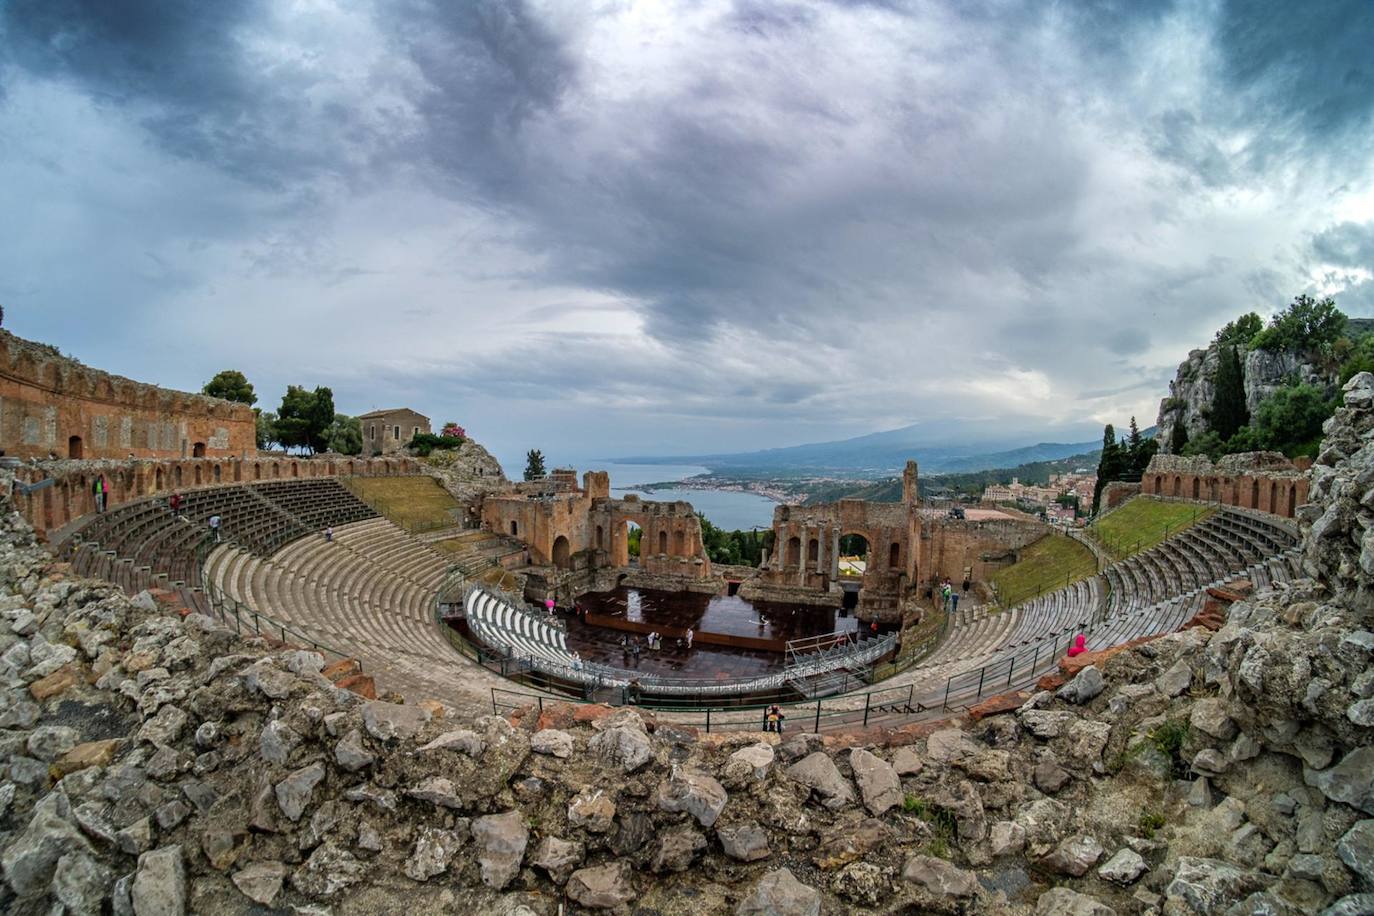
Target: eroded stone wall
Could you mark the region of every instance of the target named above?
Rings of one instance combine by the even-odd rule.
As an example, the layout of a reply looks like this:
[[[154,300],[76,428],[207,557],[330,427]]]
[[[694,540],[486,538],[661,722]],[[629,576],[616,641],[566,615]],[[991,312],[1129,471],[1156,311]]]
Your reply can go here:
[[[24,458],[139,458],[245,456],[256,453],[255,421],[250,407],[200,395],[167,390],[94,369],[58,354],[55,349],[0,331],[0,446],[8,455]]]

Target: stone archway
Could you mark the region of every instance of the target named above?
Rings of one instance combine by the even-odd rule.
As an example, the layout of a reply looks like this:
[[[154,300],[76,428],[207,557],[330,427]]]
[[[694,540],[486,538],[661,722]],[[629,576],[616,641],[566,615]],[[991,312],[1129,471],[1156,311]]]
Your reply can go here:
[[[800,538],[796,536],[792,536],[788,540],[786,548],[785,561],[785,565],[789,567],[796,567],[800,565],[801,561],[801,542]]]
[[[206,444],[203,442],[195,442],[192,447],[192,458],[204,458],[206,455]]]
[[[571,554],[570,543],[567,537],[563,535],[559,535],[554,541],[552,549],[552,558],[554,565],[560,569],[571,569]]]
[[[84,456],[84,445],[82,437],[78,436],[70,436],[68,442],[68,458],[73,459],[82,459]]]

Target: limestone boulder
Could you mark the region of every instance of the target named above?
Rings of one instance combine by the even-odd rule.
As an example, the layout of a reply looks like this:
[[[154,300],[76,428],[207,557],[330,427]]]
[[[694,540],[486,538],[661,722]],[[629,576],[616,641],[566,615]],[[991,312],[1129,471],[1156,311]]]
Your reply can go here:
[[[1065,684],[1056,692],[1056,696],[1060,699],[1080,705],[1088,703],[1102,693],[1106,686],[1105,679],[1095,665],[1089,665],[1081,670],[1072,680]]]
[[[819,916],[821,909],[821,893],[796,879],[792,872],[785,867],[764,874],[735,910],[736,916]]]
[[[653,745],[643,730],[627,725],[622,725],[606,729],[589,741],[588,748],[600,761],[604,766],[627,773],[631,773],[648,763],[653,756]]]
[[[1149,869],[1143,858],[1134,850],[1127,848],[1122,848],[1098,869],[1098,875],[1105,880],[1124,886],[1134,882]]]
[[[585,848],[581,842],[563,840],[553,836],[545,836],[531,858],[531,865],[546,872],[554,883],[560,885],[566,883],[573,870],[585,860]]]
[[[754,822],[746,822],[738,825],[717,828],[716,833],[727,856],[738,861],[748,862],[757,861],[768,857],[771,853],[768,832]]]
[[[810,789],[821,801],[824,806],[831,810],[838,810],[854,804],[854,793],[849,783],[842,775],[830,757],[822,751],[816,751],[790,766],[786,771],[789,777]]]
[[[1036,903],[1035,916],[1116,916],[1117,911],[1094,898],[1066,887],[1056,887],[1040,895]]]
[[[567,895],[576,902],[589,909],[613,909],[624,906],[631,902],[636,896],[632,878],[633,872],[628,862],[620,861],[615,863],[589,868],[580,869],[572,873],[565,888]]]
[[[977,895],[979,886],[976,875],[943,859],[927,855],[917,855],[907,860],[902,873],[904,880],[921,886],[937,897],[967,898]]]
[[[286,866],[282,862],[268,861],[249,864],[232,875],[232,881],[241,893],[256,903],[270,907],[281,891],[287,872]]]
[[[674,774],[671,778],[660,783],[657,794],[657,805],[660,810],[671,813],[686,812],[695,818],[704,827],[712,827],[728,802],[728,794],[719,782],[711,776],[698,772],[683,772]]]
[[[862,748],[854,748],[850,754],[850,764],[865,806],[872,815],[879,816],[903,801],[903,795],[900,781],[893,767],[872,753]]]
[[[180,846],[169,846],[145,853],[139,857],[137,869],[131,888],[131,901],[135,916],[183,916],[187,911],[187,884],[183,854]]]
[[[519,872],[529,838],[529,831],[520,811],[509,811],[501,814],[479,817],[472,822],[471,831],[478,848],[478,861],[483,883],[495,890],[503,890]]]

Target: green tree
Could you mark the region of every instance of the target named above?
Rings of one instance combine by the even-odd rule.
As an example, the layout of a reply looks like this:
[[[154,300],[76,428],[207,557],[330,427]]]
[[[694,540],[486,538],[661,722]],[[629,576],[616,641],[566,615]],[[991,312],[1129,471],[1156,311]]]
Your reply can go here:
[[[319,386],[310,392],[300,386],[290,385],[283,397],[274,426],[275,439],[288,449],[293,447],[316,452],[325,450],[328,446],[328,437],[335,415],[331,388]]]
[[[638,558],[641,554],[642,528],[635,526],[631,526],[627,535],[627,552],[630,557]]]
[[[1125,454],[1122,445],[1117,441],[1114,426],[1110,424],[1105,424],[1102,449],[1098,467],[1094,496],[1094,507],[1101,506],[1101,494],[1106,485],[1121,478],[1125,464]]]
[[[1214,381],[1214,395],[1209,425],[1223,441],[1228,439],[1249,422],[1249,415],[1246,407],[1243,370],[1236,347],[1225,347],[1220,352],[1219,362]]]
[[[222,370],[203,386],[202,392],[207,395],[252,406],[258,399],[253,386],[239,370]]]
[[[1179,455],[1183,454],[1188,442],[1188,432],[1181,410],[1176,416],[1174,424],[1171,430],[1169,449],[1170,454]]]
[[[1322,425],[1334,412],[1336,402],[1327,398],[1324,391],[1312,385],[1299,383],[1280,388],[1260,404],[1256,412],[1256,437],[1265,448],[1281,451],[1293,458],[1299,455],[1315,455],[1322,436]]]
[[[523,477],[527,481],[542,480],[546,475],[543,452],[538,449],[532,449],[527,452],[527,462]]]
[[[1336,340],[1341,337],[1347,324],[1347,317],[1337,307],[1330,297],[1319,300],[1302,293],[1288,307],[1275,316],[1264,330],[1255,335],[1252,344],[1255,348],[1273,351],[1285,351],[1312,354],[1328,355]]]
[[[256,431],[256,448],[261,449],[266,449],[272,444],[277,443],[275,425],[278,418],[275,413],[254,408]]]
[[[1229,346],[1248,347],[1253,339],[1264,327],[1263,319],[1255,312],[1250,312],[1230,322],[1217,332],[1215,339],[1216,343],[1222,346]]]
[[[1374,372],[1374,334],[1370,334],[1361,338],[1355,343],[1341,365],[1339,373],[1339,381],[1342,386],[1351,378],[1360,372],[1367,371]]]
[[[336,414],[333,421],[328,430],[326,438],[326,450],[345,455],[361,455],[363,442],[361,423],[359,419],[341,414]]]

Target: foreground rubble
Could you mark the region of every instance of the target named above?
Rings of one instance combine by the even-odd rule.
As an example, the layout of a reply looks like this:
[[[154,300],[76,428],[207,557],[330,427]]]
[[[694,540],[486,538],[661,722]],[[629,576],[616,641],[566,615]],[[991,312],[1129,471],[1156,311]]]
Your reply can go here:
[[[144,593],[130,600],[105,584],[73,579],[35,544],[21,519],[7,512],[0,551],[0,908],[13,914],[476,913],[636,912],[670,914],[960,913],[1063,914],[1374,914],[1374,600],[1374,376],[1353,379],[1314,473],[1305,558],[1312,577],[1235,604],[1221,629],[1194,628],[1102,656],[1089,668],[978,721],[962,719],[879,736],[700,734],[634,711],[547,706],[516,717],[461,721],[437,704],[398,705],[362,698],[329,682],[321,655],[240,639],[217,623]]]

